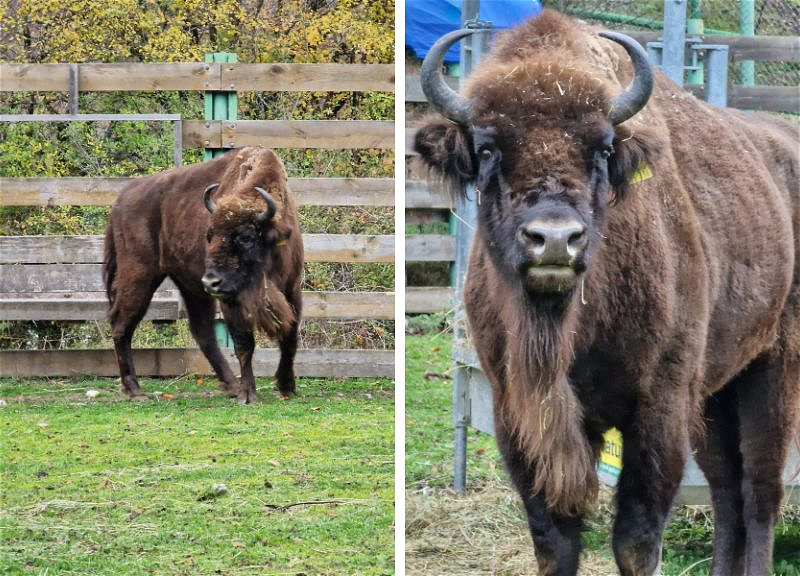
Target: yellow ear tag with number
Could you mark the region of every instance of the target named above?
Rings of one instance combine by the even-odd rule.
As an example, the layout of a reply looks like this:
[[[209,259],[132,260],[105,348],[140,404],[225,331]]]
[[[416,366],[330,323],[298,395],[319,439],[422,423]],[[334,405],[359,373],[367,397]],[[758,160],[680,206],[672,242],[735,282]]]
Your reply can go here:
[[[629,184],[636,184],[646,180],[652,178],[653,174],[649,166],[646,162],[642,162],[638,167],[635,173],[631,176],[629,180]]]
[[[281,246],[286,245],[287,241],[286,239],[282,239],[275,243],[275,246]]]

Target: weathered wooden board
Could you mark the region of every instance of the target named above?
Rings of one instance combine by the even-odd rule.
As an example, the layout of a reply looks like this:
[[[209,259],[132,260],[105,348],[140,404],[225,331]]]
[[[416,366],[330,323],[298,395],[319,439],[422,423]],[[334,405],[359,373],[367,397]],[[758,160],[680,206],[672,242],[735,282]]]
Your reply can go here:
[[[440,209],[406,209],[405,214],[405,222],[406,226],[413,225],[428,225],[436,223],[449,223],[451,216],[450,210]]]
[[[729,87],[728,94],[728,106],[733,108],[777,112],[800,112],[800,87],[794,86],[750,86],[734,85]],[[685,88],[699,98],[705,100],[705,87],[701,85],[690,85]]]
[[[121,190],[135,178],[0,178],[0,204],[5,206],[112,205]],[[289,178],[289,184],[298,205],[303,206],[394,206],[394,178]]]
[[[0,261],[3,284],[16,268],[36,276],[35,264],[96,264],[102,261],[104,237],[100,234],[89,236],[16,236],[0,237]],[[335,262],[394,262],[394,235],[386,235],[304,234],[305,260],[310,261]],[[12,288],[5,288],[3,292],[18,291]]]
[[[96,376],[115,377],[119,376],[114,350],[25,350],[21,351],[0,351],[0,377],[39,377],[92,375]],[[296,375],[303,377],[394,377],[394,350],[338,350],[314,349],[310,350],[298,350],[295,367]],[[210,367],[199,349],[137,349],[133,351],[137,373],[142,376],[175,377],[186,373],[212,374]],[[269,377],[273,375],[277,367],[280,352],[276,349],[257,349],[254,355],[253,366],[255,375]],[[222,349],[232,368],[237,371],[238,363],[232,349]]]
[[[450,287],[406,287],[405,300],[405,311],[407,314],[418,313],[425,313],[444,312],[453,309],[454,305],[454,290]]]
[[[455,236],[438,234],[418,234],[405,237],[406,261],[428,262],[429,261],[450,261],[454,260],[455,254]]]
[[[734,61],[748,60],[767,61],[780,61],[795,62],[800,61],[800,37],[794,36],[766,36],[714,35],[710,34],[700,35],[691,35],[698,36],[704,44],[720,44],[729,46],[731,57]],[[662,36],[662,32],[634,31],[622,31],[636,40],[645,47],[647,42],[656,41]]]
[[[405,101],[417,103],[428,102],[422,90],[419,75],[407,75],[405,78]],[[458,91],[459,89],[459,78],[451,76],[443,76],[446,84],[453,90]]]
[[[222,66],[221,84],[224,90],[249,91],[333,91],[352,92],[363,91],[394,92],[395,77],[393,64],[282,64],[227,64]]]
[[[394,92],[394,64],[249,64],[179,63],[86,63],[78,65],[79,91],[206,91],[210,90],[239,91],[375,91]],[[0,65],[0,91],[7,92],[32,91],[70,91],[69,64],[4,64]]]
[[[185,148],[198,147],[206,147],[235,148],[253,145],[260,145],[272,148],[353,149],[366,148],[379,148],[390,149],[394,147],[394,121],[358,120],[261,120],[211,121],[189,120],[183,122],[183,143]]]
[[[0,321],[105,321],[109,305],[104,293],[98,292],[71,292],[49,293],[2,294],[0,298]],[[164,297],[160,296],[153,297],[145,316],[145,320],[175,320],[181,317],[182,308],[180,300],[177,295]]]
[[[70,64],[22,64],[0,63],[0,92],[37,91],[69,91],[70,83]]]
[[[108,303],[104,292],[70,291],[66,292],[51,292],[3,293],[0,299],[0,321],[42,320],[63,321],[102,321],[106,319]],[[325,292],[303,291],[303,317],[317,319],[394,319],[394,292]],[[146,318],[152,320],[175,320],[186,316],[177,292],[161,290],[152,300]]]
[[[800,112],[800,87],[796,86],[747,86],[733,85],[729,92],[728,105],[735,108],[747,110],[760,110],[778,112]]]
[[[454,199],[452,194],[445,190],[443,186],[439,184],[432,184],[425,181],[417,180],[407,180],[405,186],[405,208],[412,208],[439,209],[452,209],[454,205]]]
[[[167,90],[186,91],[223,90],[220,81],[220,64],[208,63],[92,63],[78,65],[79,90],[83,92],[100,91],[104,92],[117,91],[163,91]]]

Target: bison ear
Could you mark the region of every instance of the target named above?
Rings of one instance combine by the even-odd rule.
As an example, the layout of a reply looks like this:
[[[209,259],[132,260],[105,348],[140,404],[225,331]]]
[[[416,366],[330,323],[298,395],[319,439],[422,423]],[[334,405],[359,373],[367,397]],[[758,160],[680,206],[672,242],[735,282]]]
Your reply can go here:
[[[415,136],[414,149],[420,156],[423,163],[437,175],[449,180],[458,189],[475,178],[475,163],[470,134],[464,127],[450,122],[433,120],[427,123],[419,129]]]
[[[640,130],[634,133],[627,128],[617,125],[613,142],[614,152],[608,160],[608,167],[609,179],[614,196],[614,202],[623,199],[632,186],[652,176],[652,164],[656,159],[658,147],[656,135],[646,130]]]

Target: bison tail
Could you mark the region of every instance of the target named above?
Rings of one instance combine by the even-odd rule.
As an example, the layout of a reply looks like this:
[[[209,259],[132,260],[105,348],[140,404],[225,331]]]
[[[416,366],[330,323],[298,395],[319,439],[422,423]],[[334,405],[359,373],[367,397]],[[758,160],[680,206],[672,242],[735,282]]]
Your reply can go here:
[[[109,302],[113,302],[114,296],[113,283],[117,270],[117,257],[112,228],[109,224],[106,230],[103,262],[102,271],[104,284]]]

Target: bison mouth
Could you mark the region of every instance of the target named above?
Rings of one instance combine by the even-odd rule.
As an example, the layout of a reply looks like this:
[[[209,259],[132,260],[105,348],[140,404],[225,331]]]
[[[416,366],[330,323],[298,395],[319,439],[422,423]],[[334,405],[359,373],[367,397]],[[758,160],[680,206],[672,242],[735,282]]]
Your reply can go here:
[[[576,269],[570,266],[554,265],[536,265],[528,264],[522,267],[521,272],[523,282],[527,291],[532,294],[546,294],[550,295],[563,294],[570,292],[576,284],[579,273]]]

